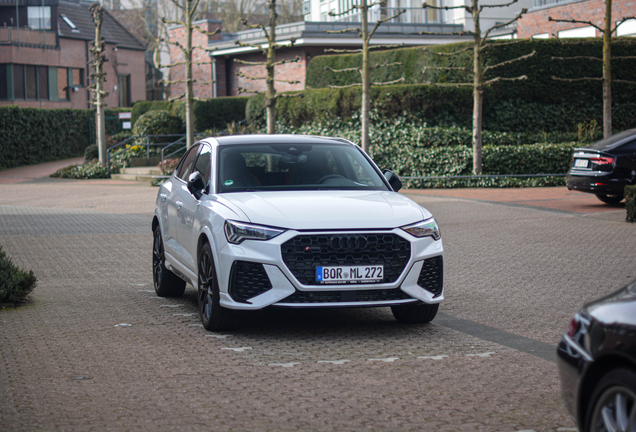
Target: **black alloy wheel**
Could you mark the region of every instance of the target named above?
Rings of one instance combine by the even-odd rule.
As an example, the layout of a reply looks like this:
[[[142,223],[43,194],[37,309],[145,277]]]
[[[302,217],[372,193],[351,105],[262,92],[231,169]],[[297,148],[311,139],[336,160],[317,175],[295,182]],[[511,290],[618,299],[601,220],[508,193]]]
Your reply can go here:
[[[165,260],[164,249],[160,227],[157,225],[154,231],[153,250],[153,281],[156,294],[161,297],[179,297],[183,295],[187,283],[181,279],[165,267]]]
[[[625,197],[621,194],[607,195],[609,194],[596,194],[597,198],[604,203],[609,204],[617,204],[621,202],[624,198]]]
[[[233,312],[220,306],[220,295],[213,257],[209,244],[205,243],[202,247],[199,255],[198,276],[198,305],[200,318],[204,328],[210,331],[218,331],[229,330],[234,327]]]
[[[406,305],[392,306],[391,309],[396,320],[401,323],[408,324],[420,324],[427,323],[433,320],[437,313],[439,305],[437,304],[416,304],[414,305]]]
[[[588,432],[631,432],[636,431],[636,373],[629,369],[620,368],[612,371],[604,376],[599,382],[595,388],[588,411],[586,424],[584,430]]]

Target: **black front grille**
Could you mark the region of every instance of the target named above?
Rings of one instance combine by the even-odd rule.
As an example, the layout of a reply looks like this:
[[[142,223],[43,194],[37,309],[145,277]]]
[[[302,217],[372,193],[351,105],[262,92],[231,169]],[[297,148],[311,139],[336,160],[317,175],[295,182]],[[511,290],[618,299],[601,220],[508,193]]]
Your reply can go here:
[[[375,265],[384,264],[384,280],[380,283],[389,283],[394,282],[399,278],[411,256],[411,246],[409,241],[395,234],[374,234],[363,233],[359,234],[305,235],[296,236],[282,245],[281,250],[283,260],[291,272],[302,285],[317,285],[315,278],[315,267],[320,266]]]
[[[430,258],[425,260],[417,282],[418,285],[424,289],[432,293],[436,297],[441,294],[443,287],[443,259],[441,255],[436,257]]]
[[[235,261],[232,267],[230,279],[229,292],[230,296],[236,301],[246,303],[248,299],[255,297],[271,289],[272,285],[262,264],[242,261]]]
[[[354,302],[389,301],[397,300],[414,299],[401,290],[397,288],[396,289],[380,290],[335,291],[314,291],[310,292],[297,290],[294,294],[282,300],[281,303],[331,303]]]

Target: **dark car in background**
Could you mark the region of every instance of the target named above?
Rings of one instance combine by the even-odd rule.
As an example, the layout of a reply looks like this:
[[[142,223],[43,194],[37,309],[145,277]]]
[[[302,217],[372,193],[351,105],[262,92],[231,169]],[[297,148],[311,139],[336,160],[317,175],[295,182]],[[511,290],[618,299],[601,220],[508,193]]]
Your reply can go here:
[[[567,189],[595,194],[603,202],[609,204],[616,204],[623,200],[625,186],[636,184],[636,129],[630,129],[599,141],[587,147],[577,148],[574,151],[569,171],[567,175]]]
[[[566,407],[575,420],[581,432],[622,431],[636,431],[636,280],[619,291],[585,305],[573,318],[557,349],[557,354],[562,394]]]

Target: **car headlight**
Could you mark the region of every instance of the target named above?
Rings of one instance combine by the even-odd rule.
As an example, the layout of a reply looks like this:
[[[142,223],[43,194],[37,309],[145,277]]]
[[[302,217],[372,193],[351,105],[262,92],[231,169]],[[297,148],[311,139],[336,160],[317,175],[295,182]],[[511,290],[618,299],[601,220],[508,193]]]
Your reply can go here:
[[[228,242],[234,244],[239,244],[245,240],[268,240],[277,236],[286,230],[251,224],[228,220],[225,223],[224,229]]]
[[[434,218],[432,218],[410,225],[402,227],[403,230],[414,236],[419,238],[429,236],[436,240],[440,240],[440,232],[437,224]]]

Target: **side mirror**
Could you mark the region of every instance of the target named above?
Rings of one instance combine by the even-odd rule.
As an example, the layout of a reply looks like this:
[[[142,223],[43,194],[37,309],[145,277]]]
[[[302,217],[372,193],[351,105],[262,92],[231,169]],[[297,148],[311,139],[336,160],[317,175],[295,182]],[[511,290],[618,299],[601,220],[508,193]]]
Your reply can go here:
[[[390,185],[393,190],[393,191],[398,192],[402,187],[402,183],[398,175],[393,172],[389,170],[384,170],[383,173],[386,179]]]
[[[196,172],[192,173],[189,176],[187,184],[188,191],[193,195],[194,195],[197,200],[201,198],[202,192],[206,187],[199,171]]]

